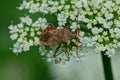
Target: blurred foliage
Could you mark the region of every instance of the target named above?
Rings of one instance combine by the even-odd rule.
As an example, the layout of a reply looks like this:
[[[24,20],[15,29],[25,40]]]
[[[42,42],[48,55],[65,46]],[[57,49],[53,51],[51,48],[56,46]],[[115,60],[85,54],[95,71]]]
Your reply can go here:
[[[50,80],[51,77],[50,76],[48,72],[48,66],[44,60],[43,62],[43,60],[38,52],[38,48],[34,47],[31,48],[31,51],[22,53],[17,56],[13,53],[12,52],[10,49],[10,47],[12,47],[13,42],[10,40],[9,35],[8,27],[11,23],[11,19],[13,22],[13,24],[15,24],[19,22],[19,18],[20,16],[24,16],[26,14],[23,12],[21,12],[15,8],[23,1],[21,0],[0,0],[0,11],[1,9],[0,14],[0,80]]]

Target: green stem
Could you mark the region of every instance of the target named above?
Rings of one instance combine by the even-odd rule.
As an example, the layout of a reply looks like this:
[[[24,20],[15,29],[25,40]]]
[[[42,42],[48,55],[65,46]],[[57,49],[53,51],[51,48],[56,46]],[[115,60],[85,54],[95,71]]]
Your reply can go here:
[[[104,70],[105,80],[114,80],[112,71],[111,60],[107,55],[103,55],[105,54],[105,52],[101,52],[102,54],[101,53],[102,57],[103,65]]]

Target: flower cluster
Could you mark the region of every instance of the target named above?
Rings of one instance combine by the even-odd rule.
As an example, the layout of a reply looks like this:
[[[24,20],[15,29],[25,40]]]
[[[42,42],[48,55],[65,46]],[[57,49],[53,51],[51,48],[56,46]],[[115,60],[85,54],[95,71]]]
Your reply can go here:
[[[26,51],[30,50],[30,47],[36,45],[34,46],[39,46],[39,48],[41,55],[46,56],[47,61],[63,61],[63,62],[68,60],[65,56],[65,48],[61,48],[58,53],[59,54],[56,59],[52,57],[52,56],[54,52],[54,47],[51,46],[47,47],[39,43],[39,36],[42,30],[45,29],[48,24],[52,22],[50,21],[53,19],[55,20],[57,24],[57,28],[63,28],[63,26],[69,25],[70,28],[73,33],[75,31],[77,27],[80,29],[80,33],[79,39],[80,37],[80,41],[78,44],[79,46],[86,47],[95,47],[95,51],[98,53],[104,51],[107,53],[104,55],[108,55],[108,57],[111,57],[114,53],[115,55],[115,49],[120,47],[120,1],[118,0],[58,0],[60,1],[54,0],[33,0],[27,1],[23,0],[23,3],[17,8],[20,10],[28,10],[29,14],[35,14],[39,13],[41,15],[40,16],[36,21],[32,21],[34,20],[28,16],[22,17],[20,19],[20,23],[16,25],[11,25],[9,26],[10,38],[15,41],[16,41],[12,49],[14,53],[21,53],[22,51]],[[70,53],[72,57],[76,57],[75,52],[76,54],[76,48],[74,47],[73,46],[71,50],[69,47],[69,55]],[[79,56],[81,59],[81,55],[83,57],[86,56],[81,53],[84,53],[80,50]],[[53,18],[49,19],[48,20],[49,15],[51,18],[53,15]],[[69,41],[68,44],[70,44]]]
[[[13,48],[11,48],[15,54],[21,53],[21,52],[25,51],[29,51],[31,46],[35,46],[33,45],[38,46],[39,44],[39,37],[38,37],[40,34],[42,29],[44,29],[47,24],[47,20],[44,18],[39,17],[38,20],[37,19],[34,23],[32,20],[29,16],[24,16],[26,17],[21,17],[20,19],[20,23],[16,25],[13,25],[13,24],[8,27],[9,29],[10,37],[14,42],[15,40],[14,46],[13,44]]]

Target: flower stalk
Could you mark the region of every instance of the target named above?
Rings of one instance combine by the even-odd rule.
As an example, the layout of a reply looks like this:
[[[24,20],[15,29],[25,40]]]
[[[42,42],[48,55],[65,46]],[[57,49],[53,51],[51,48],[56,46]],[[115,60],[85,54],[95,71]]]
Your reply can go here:
[[[110,59],[106,54],[105,56],[105,52],[100,52],[102,53],[101,56],[102,54],[102,59],[104,71],[105,80],[114,80],[112,69],[111,61],[111,57]]]

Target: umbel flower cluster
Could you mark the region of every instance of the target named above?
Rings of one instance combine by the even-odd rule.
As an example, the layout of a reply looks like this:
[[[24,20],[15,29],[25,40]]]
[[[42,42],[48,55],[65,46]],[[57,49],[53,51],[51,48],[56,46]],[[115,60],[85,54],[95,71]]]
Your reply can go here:
[[[96,52],[96,53],[100,53],[103,51],[107,52],[104,54],[109,56],[107,57],[111,57],[114,53],[115,55],[115,49],[119,48],[120,46],[120,0],[28,0],[30,1],[23,0],[23,1],[18,8],[21,11],[28,11],[25,16],[21,17],[20,18],[20,23],[13,25],[13,24],[9,26],[9,28],[10,38],[15,42],[12,49],[15,54],[18,54],[24,51],[29,51],[31,46],[35,46],[39,47],[39,51],[42,56],[44,56],[45,59],[50,62],[53,61],[63,61],[63,62],[68,60],[66,56],[65,55],[65,49],[62,44],[62,46],[58,52],[58,55],[54,59],[53,56],[52,56],[55,50],[55,46],[45,46],[40,43],[39,38],[40,35],[42,31],[46,28],[49,23],[52,23],[56,25],[56,28],[62,28],[68,25],[71,31],[73,33],[78,26],[80,30],[80,42],[77,44],[80,46],[86,51],[86,47],[94,47]],[[83,51],[79,49],[79,53],[76,57],[76,47],[72,46],[72,49],[70,45],[68,48],[69,53],[69,57],[74,57],[78,60],[85,56]],[[36,16],[31,16],[31,15],[35,15]],[[36,17],[37,19],[33,18]],[[69,41],[68,44],[70,43]]]

